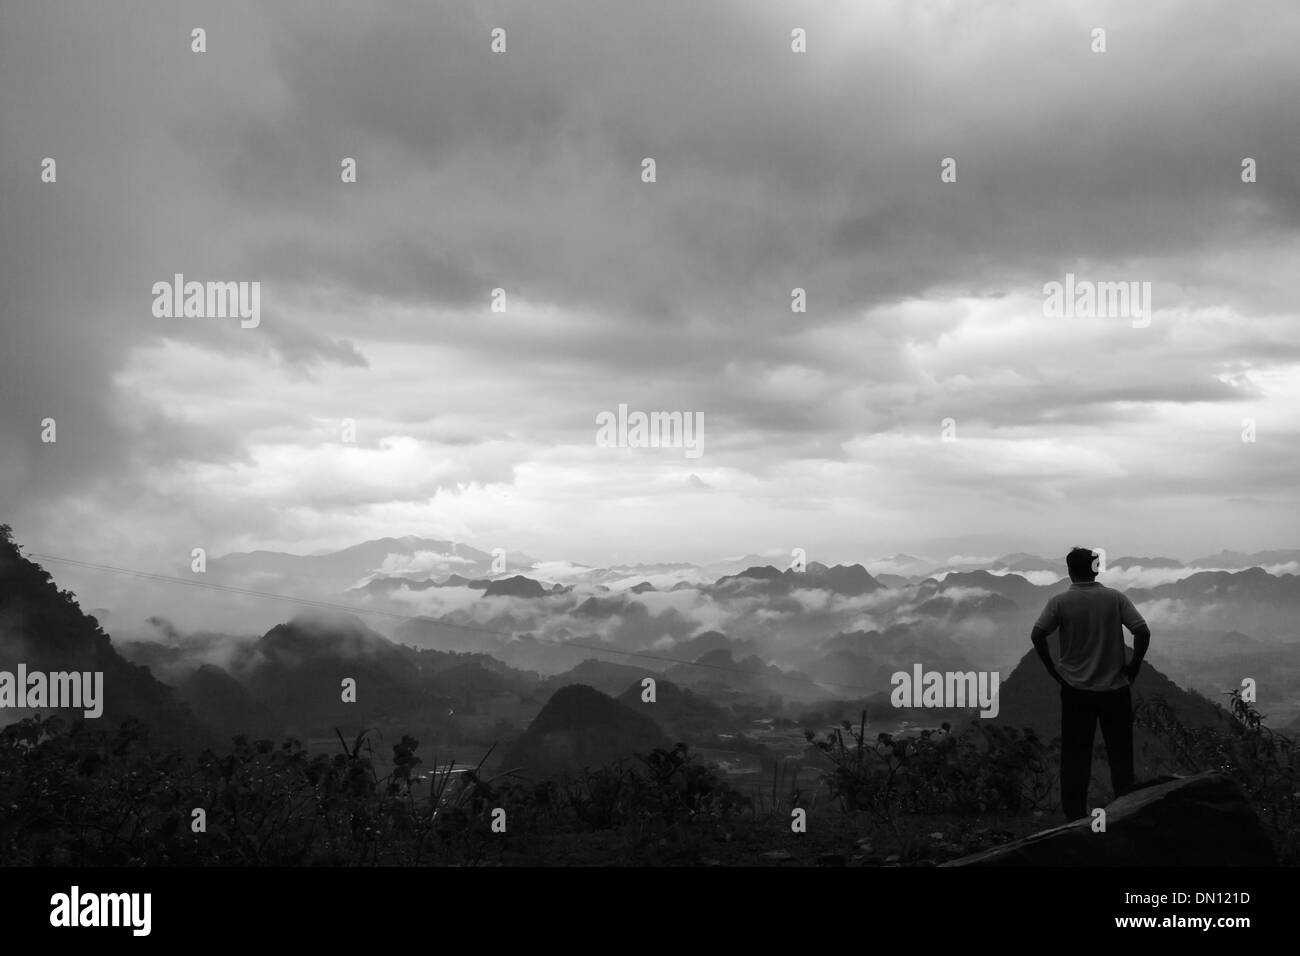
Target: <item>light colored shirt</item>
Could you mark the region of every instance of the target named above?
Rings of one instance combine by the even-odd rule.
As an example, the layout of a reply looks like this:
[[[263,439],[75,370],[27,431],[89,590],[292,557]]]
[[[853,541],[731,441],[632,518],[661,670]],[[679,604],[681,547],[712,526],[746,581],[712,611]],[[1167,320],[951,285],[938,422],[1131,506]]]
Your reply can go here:
[[[1121,625],[1133,633],[1149,630],[1146,622],[1126,594],[1096,582],[1073,582],[1069,589],[1050,598],[1034,626],[1049,635],[1060,629],[1060,654],[1057,671],[1072,688],[1094,691],[1116,690],[1130,685],[1122,671],[1126,663],[1125,643]]]

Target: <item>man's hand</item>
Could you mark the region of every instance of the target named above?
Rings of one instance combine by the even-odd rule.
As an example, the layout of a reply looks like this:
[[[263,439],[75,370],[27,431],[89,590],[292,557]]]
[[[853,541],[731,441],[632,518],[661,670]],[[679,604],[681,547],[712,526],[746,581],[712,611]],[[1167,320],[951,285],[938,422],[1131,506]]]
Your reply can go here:
[[[1135,658],[1127,663],[1122,669],[1122,672],[1128,680],[1130,684],[1134,683],[1137,676],[1140,671],[1142,661]]]

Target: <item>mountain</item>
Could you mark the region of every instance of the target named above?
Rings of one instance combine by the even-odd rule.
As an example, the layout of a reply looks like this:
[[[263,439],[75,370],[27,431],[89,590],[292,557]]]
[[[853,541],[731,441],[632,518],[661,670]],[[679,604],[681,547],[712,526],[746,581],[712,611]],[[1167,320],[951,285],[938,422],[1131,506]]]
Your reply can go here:
[[[883,588],[861,564],[838,565],[830,567],[814,562],[808,565],[801,579],[795,579],[800,585],[816,587],[846,596],[858,596],[874,592]]]
[[[941,593],[957,589],[977,589],[995,594],[1023,608],[1032,609],[1036,614],[1051,595],[1065,589],[1069,580],[1059,581],[1051,585],[1041,586],[1035,585],[1017,573],[994,574],[985,570],[948,573],[941,582],[936,582],[935,592]]]
[[[587,617],[604,618],[615,616],[637,616],[644,617],[648,615],[645,605],[635,600],[625,592],[607,596],[589,597],[576,607],[573,611],[575,615]]]
[[[1271,550],[1248,553],[1224,550],[1219,553],[1198,558],[1188,563],[1192,567],[1224,569],[1244,569],[1254,567],[1268,567],[1293,564],[1300,565],[1300,550],[1286,549],[1284,550]]]
[[[900,553],[867,562],[867,567],[878,580],[885,574],[900,577],[908,581],[917,580],[927,575],[936,568],[937,563],[935,560],[904,553]]]
[[[545,596],[549,591],[539,582],[521,575],[517,575],[506,579],[490,581],[484,593],[484,597],[503,596],[525,598],[537,598]]]
[[[430,717],[439,713],[435,702],[421,688],[416,651],[390,642],[351,615],[306,611],[268,631],[235,661],[235,673],[254,696],[268,706],[286,732],[301,737],[331,734],[335,726],[360,728],[390,722],[399,715]],[[355,680],[356,702],[343,700],[343,680]]]
[[[281,724],[267,706],[224,669],[205,663],[181,678],[175,685],[177,695],[201,721],[217,729],[227,738],[243,733],[254,739],[278,739],[281,732]]]
[[[675,682],[729,700],[735,701],[734,694],[755,695],[763,699],[779,698],[801,701],[824,699],[833,694],[815,683],[807,674],[797,670],[787,671],[767,663],[755,654],[736,660],[730,650],[725,648],[707,652],[693,663],[675,665],[666,671],[665,676]]]
[[[415,592],[422,591],[443,586],[432,580],[423,580],[401,577],[376,576],[364,584],[347,590],[349,594],[360,593],[376,596],[388,596],[403,589]]]
[[[458,574],[452,574],[438,587],[464,587],[476,590],[486,590],[491,582],[489,579],[470,579]]]
[[[1049,560],[1035,555],[1024,553],[1015,553],[1002,556],[990,565],[988,570],[995,571],[1029,572],[1038,571],[1052,572],[1062,576],[1066,575],[1064,559]]]
[[[1139,607],[1155,605],[1163,609],[1164,613],[1193,622],[1200,629],[1222,631],[1243,631],[1257,638],[1291,641],[1293,648],[1297,637],[1296,621],[1300,608],[1300,576],[1293,574],[1272,574],[1258,567],[1237,571],[1200,571],[1178,580],[1153,587],[1128,589],[1126,593]]]
[[[1032,728],[1046,741],[1060,735],[1060,688],[1048,675],[1036,651],[1031,649],[1001,683],[999,692],[1000,712],[995,720],[1001,724],[1018,728]],[[1184,690],[1148,662],[1145,662],[1132,688],[1132,697],[1135,710],[1143,703],[1163,699],[1183,726],[1193,730],[1203,727],[1225,727],[1232,719],[1228,712],[1195,692]],[[1140,726],[1135,726],[1134,740],[1140,778],[1144,773],[1144,756],[1168,756],[1166,745],[1151,732]],[[1146,766],[1147,776],[1160,768]],[[1101,740],[1099,729],[1095,740],[1100,746]]]
[[[536,576],[569,585],[616,591],[622,591],[641,583],[648,583],[658,589],[691,588],[717,577],[694,564],[683,562],[661,563],[616,564],[608,567],[593,567],[566,561],[544,561],[533,563],[531,570]]]
[[[911,583],[910,579],[899,575],[884,573],[876,573],[874,576],[876,580],[886,588],[895,589],[906,587]]]
[[[669,654],[673,659],[693,662],[698,660],[704,655],[717,650],[726,650],[734,655],[739,654],[750,655],[756,651],[752,642],[741,640],[733,640],[721,632],[710,630],[695,635],[674,645]]]
[[[1177,569],[1187,567],[1184,563],[1175,559],[1160,557],[1145,557],[1124,556],[1107,560],[1107,568],[1120,569],[1140,567],[1150,569]]]
[[[920,662],[928,670],[967,671],[972,665],[958,644],[946,636],[921,633],[905,624],[895,624],[883,632],[875,630],[838,633],[812,646],[806,659],[800,658],[800,669],[815,680],[826,682],[838,696],[866,696],[891,690],[891,676],[898,671],[911,672],[914,664]]]
[[[537,673],[514,669],[486,654],[423,650],[392,642],[351,615],[312,610],[272,628],[259,638],[231,639],[226,649],[228,670],[205,663],[212,647],[202,639],[167,646],[142,642],[130,646],[144,658],[160,660],[180,697],[229,737],[237,733],[272,737],[293,736],[304,739],[332,736],[336,727],[351,733],[370,727],[384,733],[409,733],[433,744],[458,742],[462,737],[461,719],[487,714],[496,700],[528,698],[540,686]],[[344,699],[343,681],[355,681],[355,701]]]
[[[1254,605],[1265,603],[1272,605],[1283,605],[1293,608],[1300,606],[1300,576],[1289,574],[1274,575],[1258,567],[1237,571],[1200,571],[1179,580],[1145,589],[1132,589],[1127,592],[1134,602],[1144,602],[1172,598],[1209,603],[1235,602]]]
[[[586,767],[596,768],[636,754],[670,746],[669,740],[653,719],[588,686],[577,684],[561,688],[551,698],[512,747],[506,763],[532,773],[547,774]]]
[[[208,559],[208,573],[224,579],[252,582],[263,588],[282,587],[296,594],[308,586],[331,594],[366,585],[375,576],[400,577],[404,569],[422,580],[434,575],[459,573],[473,577],[486,577],[493,572],[494,555],[454,541],[407,536],[389,537],[368,541],[336,551],[306,555],[264,550],[232,553]],[[531,568],[535,563],[528,555],[505,552],[506,566],[512,571]]]
[[[771,565],[763,565],[761,566],[752,566],[733,575],[724,576],[715,581],[715,586],[720,586],[732,582],[765,581],[784,581],[784,572]]]
[[[667,680],[657,679],[655,687],[655,702],[643,701],[644,690],[640,681],[634,681],[616,700],[635,711],[642,712],[653,718],[674,741],[681,740],[686,741],[714,733],[729,715],[724,709],[706,698]]]
[[[957,621],[974,616],[983,616],[987,617],[1011,614],[1018,610],[1019,606],[1015,601],[998,594],[984,594],[972,598],[956,599],[943,594],[939,594],[917,604],[915,610],[919,613],[928,617]]]
[[[752,566],[736,574],[721,577],[711,586],[704,588],[709,594],[726,595],[741,592],[761,592],[769,594],[784,594],[803,589],[820,589],[848,596],[857,596],[870,593],[884,588],[861,564],[839,565],[832,567],[811,561],[802,572],[792,569],[780,570],[770,565]]]
[[[658,677],[657,673],[641,666],[625,664],[589,658],[569,670],[548,679],[544,682],[544,688],[562,688],[569,685],[582,685],[592,687],[611,695],[620,691],[631,681],[639,682],[645,677]]]
[[[15,672],[18,664],[25,664],[29,672],[102,672],[103,712],[93,723],[96,728],[111,731],[129,716],[139,719],[149,728],[151,741],[167,746],[216,744],[216,736],[149,669],[129,662],[119,653],[96,619],[83,613],[72,593],[59,589],[45,569],[23,556],[14,541],[9,526],[0,525],[0,670]],[[0,711],[0,717],[6,720],[33,715],[26,710]],[[71,720],[83,719],[82,710],[61,712]],[[53,709],[40,711],[48,716]]]

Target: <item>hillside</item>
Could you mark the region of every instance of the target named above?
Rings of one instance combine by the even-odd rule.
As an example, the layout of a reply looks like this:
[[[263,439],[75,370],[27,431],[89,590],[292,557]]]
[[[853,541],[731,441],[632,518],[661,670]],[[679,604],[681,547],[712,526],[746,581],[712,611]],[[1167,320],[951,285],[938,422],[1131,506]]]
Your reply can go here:
[[[0,670],[13,672],[20,662],[30,671],[86,671],[103,673],[103,714],[96,722],[109,731],[129,716],[139,719],[149,728],[152,741],[164,745],[215,742],[215,736],[147,668],[129,662],[120,654],[94,618],[84,614],[72,593],[60,590],[45,570],[21,554],[8,526],[0,526]],[[31,714],[24,711],[0,712],[6,720]],[[66,711],[69,718],[81,718],[81,711]]]
[[[656,672],[642,666],[620,663],[589,658],[571,669],[547,679],[543,684],[543,692],[550,693],[569,685],[583,685],[594,688],[610,696],[620,693],[630,682],[638,682],[645,677],[657,677]]]
[[[713,733],[728,716],[726,711],[706,698],[666,680],[656,680],[656,700],[651,704],[642,700],[643,689],[639,680],[631,684],[617,699],[628,708],[648,715],[654,719],[674,741],[689,740]]]
[[[221,733],[223,738],[231,738],[241,733],[256,739],[274,739],[279,736],[280,726],[270,709],[227,672],[214,665],[204,664],[182,677],[174,684],[178,697],[203,722]]]
[[[653,719],[635,711],[591,687],[577,684],[564,687],[556,692],[514,745],[506,761],[509,766],[522,768],[525,772],[544,774],[587,767],[599,767],[632,755],[670,746],[668,739]]]
[[[261,737],[332,738],[335,727],[354,732],[367,727],[390,733],[418,732],[431,742],[454,742],[463,738],[462,730],[483,730],[481,718],[493,709],[516,704],[538,686],[538,675],[514,669],[489,656],[416,649],[392,642],[351,615],[307,611],[255,638],[204,633],[183,634],[168,626],[161,631],[165,642],[140,641],[123,644],[122,655],[137,664],[148,664],[199,717],[217,729],[224,740],[241,733]],[[342,680],[356,680],[356,702],[342,700]]]
[[[1021,728],[1032,727],[1043,739],[1050,740],[1060,735],[1060,712],[1059,687],[1047,674],[1036,651],[1030,650],[1001,685],[999,724]],[[1163,699],[1184,726],[1190,729],[1208,727],[1224,730],[1232,719],[1226,711],[1194,691],[1186,691],[1146,662],[1131,690],[1135,711],[1144,703]],[[1169,771],[1173,765],[1168,744],[1138,723],[1134,728],[1135,766],[1139,779]],[[1093,741],[1095,748],[1102,748],[1103,741],[1099,728]],[[1104,768],[1094,763],[1094,776],[1105,773]]]

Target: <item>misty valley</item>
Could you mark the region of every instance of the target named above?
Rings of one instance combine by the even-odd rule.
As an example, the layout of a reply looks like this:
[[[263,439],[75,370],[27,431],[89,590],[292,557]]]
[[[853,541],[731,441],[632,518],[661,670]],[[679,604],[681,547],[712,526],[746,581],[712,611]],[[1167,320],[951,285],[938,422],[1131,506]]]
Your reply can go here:
[[[213,557],[202,574],[160,579],[121,606],[84,609],[56,584],[59,570],[24,558],[7,530],[0,568],[4,666],[102,674],[98,720],[67,710],[3,708],[6,759],[14,769],[41,756],[41,773],[77,773],[91,753],[104,780],[102,813],[115,804],[117,775],[148,769],[167,782],[112,840],[65,840],[64,824],[30,825],[50,809],[30,805],[22,839],[11,823],[6,853],[34,860],[201,862],[217,851],[245,862],[555,863],[934,865],[998,851],[1057,821],[1060,714],[1055,685],[1028,644],[1029,629],[1046,599],[1067,585],[1053,560],[1014,554],[978,567],[937,565],[905,554],[854,566],[805,563],[784,570],[753,556],[712,567],[686,563],[600,568],[491,553],[450,541],[395,537],[316,555],[259,552]],[[1263,721],[1285,749],[1300,726],[1300,659],[1292,626],[1300,593],[1294,571],[1300,552],[1212,556],[1189,563],[1118,557],[1106,570],[1149,615],[1153,648],[1133,687],[1138,777],[1157,783],[1204,771],[1185,734],[1249,750]],[[1285,802],[1263,821],[1282,859],[1295,854],[1294,820]],[[1114,800],[1100,758],[1088,792],[1097,808]],[[95,811],[83,800],[55,816],[87,822]],[[268,781],[283,789],[283,805],[266,806]],[[268,594],[292,596],[299,609],[261,599]]]

